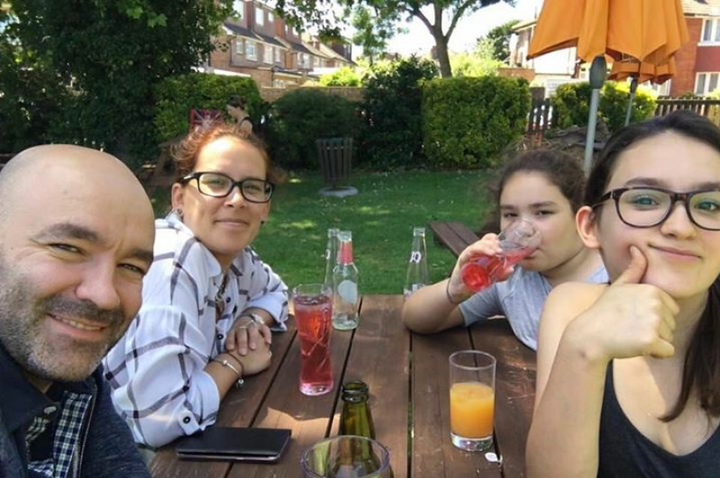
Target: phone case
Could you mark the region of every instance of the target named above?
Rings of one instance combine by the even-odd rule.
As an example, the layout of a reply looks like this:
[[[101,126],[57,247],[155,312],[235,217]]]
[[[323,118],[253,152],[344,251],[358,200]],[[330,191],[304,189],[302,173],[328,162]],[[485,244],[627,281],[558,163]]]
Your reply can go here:
[[[291,431],[287,429],[249,428],[210,427],[204,431],[182,439],[176,446],[176,454],[183,459],[206,460],[241,461],[257,461],[270,462],[278,460],[289,442],[291,435]]]

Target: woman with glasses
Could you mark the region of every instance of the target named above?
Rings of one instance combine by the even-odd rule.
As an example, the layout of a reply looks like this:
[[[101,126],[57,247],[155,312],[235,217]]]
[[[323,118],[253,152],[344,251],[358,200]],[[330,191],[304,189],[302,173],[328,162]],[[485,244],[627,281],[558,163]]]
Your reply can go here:
[[[113,389],[113,400],[117,410],[127,421],[137,442],[152,447],[161,446],[183,435],[192,434],[214,423],[221,400],[233,385],[240,386],[244,377],[265,370],[271,362],[271,329],[284,330],[288,312],[287,288],[280,278],[262,261],[250,246],[268,216],[275,183],[268,153],[255,137],[224,123],[199,126],[173,149],[177,177],[171,191],[172,213],[156,222],[155,260],[143,283],[143,306],[124,337],[109,353],[104,361],[106,377]]]
[[[553,291],[546,302],[540,326],[535,410],[527,445],[528,477],[716,477],[720,460],[720,282],[720,130],[708,120],[685,110],[644,123],[630,126],[613,135],[602,152],[588,180],[584,205],[575,216],[584,244],[600,251],[612,282],[608,285],[566,284]]]

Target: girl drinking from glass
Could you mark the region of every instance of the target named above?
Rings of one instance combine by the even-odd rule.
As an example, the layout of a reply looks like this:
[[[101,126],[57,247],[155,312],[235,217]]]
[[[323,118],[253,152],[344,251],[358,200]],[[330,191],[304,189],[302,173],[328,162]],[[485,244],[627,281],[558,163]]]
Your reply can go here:
[[[607,276],[597,253],[584,247],[576,230],[574,216],[581,203],[584,186],[584,174],[577,161],[564,153],[548,150],[534,150],[519,155],[504,168],[499,184],[497,200],[503,229],[517,219],[529,220],[541,234],[542,240],[539,248],[515,267],[502,272],[500,281],[475,294],[461,280],[461,269],[468,262],[481,255],[493,256],[501,252],[497,236],[493,233],[484,236],[461,253],[449,279],[418,290],[404,304],[402,315],[405,325],[417,333],[432,333],[460,325],[467,325],[498,315],[505,315],[518,339],[532,349],[536,349],[537,327],[544,301],[552,288],[567,281],[607,282]]]
[[[612,281],[610,285],[566,284],[554,290],[546,302],[539,334],[536,404],[527,447],[528,477],[717,477],[720,452],[720,295],[718,280],[720,269],[720,130],[707,119],[683,110],[644,123],[630,126],[613,135],[602,152],[588,180],[585,204],[577,213],[577,226],[585,245],[600,252]]]

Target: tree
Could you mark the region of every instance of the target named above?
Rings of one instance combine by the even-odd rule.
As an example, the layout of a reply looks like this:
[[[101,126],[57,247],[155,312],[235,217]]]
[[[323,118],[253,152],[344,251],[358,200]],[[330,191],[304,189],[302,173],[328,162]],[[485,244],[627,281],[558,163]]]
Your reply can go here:
[[[0,73],[0,92],[7,97],[24,98],[17,115],[31,118],[44,117],[48,120],[43,132],[35,141],[63,141],[103,148],[131,164],[151,157],[158,143],[153,124],[154,87],[167,76],[189,72],[193,66],[200,64],[215,47],[211,40],[223,19],[232,11],[231,0],[178,0],[171,2],[161,0],[12,0],[10,19],[5,28],[0,30],[0,44],[15,60],[13,71]],[[29,89],[22,77],[33,77],[51,87],[52,98],[41,94],[42,88]],[[48,117],[46,108],[53,112]]]
[[[337,19],[332,12],[332,6],[339,4],[346,7],[362,5],[372,9],[380,27],[417,18],[424,24],[435,40],[437,58],[442,77],[451,77],[452,73],[448,50],[448,43],[459,21],[462,17],[489,5],[497,3],[501,0],[278,0],[276,10],[293,25],[305,23],[313,24],[330,34],[338,34]],[[423,7],[431,8],[431,14],[427,16]],[[514,4],[514,0],[504,0],[508,3]],[[444,25],[447,20],[447,29]]]
[[[492,57],[497,60],[507,64],[510,57],[509,43],[513,28],[520,20],[512,20],[490,30],[486,36],[477,40],[478,44],[485,39],[492,45]]]
[[[494,58],[493,44],[489,39],[485,38],[478,41],[473,52],[464,52],[452,54],[450,58],[453,70],[456,76],[471,77],[477,77],[489,75],[495,75],[497,71],[504,63]]]

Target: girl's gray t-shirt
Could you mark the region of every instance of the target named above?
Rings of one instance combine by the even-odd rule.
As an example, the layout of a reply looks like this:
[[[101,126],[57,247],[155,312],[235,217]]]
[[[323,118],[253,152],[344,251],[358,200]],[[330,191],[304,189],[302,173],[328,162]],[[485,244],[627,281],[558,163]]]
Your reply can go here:
[[[466,326],[497,315],[504,315],[508,320],[516,337],[533,350],[537,350],[537,342],[538,326],[544,303],[553,286],[538,272],[526,270],[518,265],[512,274],[507,280],[493,284],[492,286],[473,295],[459,306]],[[609,279],[605,269],[602,265],[584,280],[590,283],[607,283]]]

